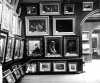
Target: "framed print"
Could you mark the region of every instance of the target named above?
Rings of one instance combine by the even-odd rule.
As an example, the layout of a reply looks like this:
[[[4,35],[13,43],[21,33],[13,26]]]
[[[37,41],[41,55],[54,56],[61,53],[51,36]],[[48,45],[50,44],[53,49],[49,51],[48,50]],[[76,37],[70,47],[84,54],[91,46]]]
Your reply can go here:
[[[77,72],[77,63],[75,62],[70,62],[69,64],[68,62],[69,72]]]
[[[28,54],[27,52],[28,56],[38,57],[41,57],[43,54],[43,38],[41,37],[33,37],[35,38],[31,38],[27,39],[27,50]]]
[[[38,35],[36,36],[43,35],[48,35],[49,33],[49,17],[47,16],[27,16],[25,17],[26,25],[26,36],[35,36]]]
[[[35,63],[27,63],[26,66],[26,71],[27,75],[29,73],[36,73],[37,71],[37,64]]]
[[[74,14],[74,4],[64,4],[64,14]]]
[[[40,15],[60,15],[60,5],[61,7],[60,3],[61,2],[40,2]]]
[[[53,17],[53,35],[75,35],[75,18],[73,17],[59,16],[61,17]]]
[[[90,32],[86,31],[82,31],[82,40],[84,41],[85,40],[89,40],[90,38]]]
[[[19,38],[15,38],[15,46],[14,57],[15,61],[17,59],[19,59],[20,55],[20,44],[21,40]]]
[[[30,4],[26,4],[26,14],[29,15],[37,15],[39,10],[39,4],[37,3],[34,3]]]
[[[7,47],[6,58],[5,57],[5,62],[11,61],[13,59],[13,55],[14,45],[14,38],[10,37],[8,37]]]
[[[40,62],[40,72],[50,72],[51,70],[51,63],[49,62]]]
[[[62,50],[61,52],[62,48],[61,50],[62,46],[62,37],[60,36],[45,36],[45,57],[62,57]]]
[[[75,57],[79,56],[79,37],[77,36],[68,36],[64,37],[64,56],[67,57]]]
[[[8,32],[2,31],[0,29],[0,63],[3,63],[5,58],[6,53],[7,41],[8,36]]]
[[[7,70],[3,72],[4,77],[7,81],[7,83],[15,83],[15,79],[10,69]]]
[[[83,2],[83,11],[92,11],[93,9],[93,2]]]
[[[66,72],[66,62],[54,62],[53,65],[53,71],[56,72]]]

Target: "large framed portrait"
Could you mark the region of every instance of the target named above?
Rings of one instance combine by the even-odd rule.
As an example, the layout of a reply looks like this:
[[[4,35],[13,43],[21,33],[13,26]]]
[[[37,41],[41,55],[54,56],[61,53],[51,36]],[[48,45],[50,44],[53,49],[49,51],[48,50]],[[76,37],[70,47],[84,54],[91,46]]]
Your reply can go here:
[[[75,17],[72,17],[68,16],[70,17],[66,16],[54,16],[53,19],[53,35],[75,35]]]
[[[37,71],[37,64],[33,62],[31,63],[27,63],[26,66],[26,74],[31,73],[36,73]]]
[[[41,37],[31,37],[33,38],[28,38],[27,41],[27,50],[28,54],[27,52],[28,56],[38,57],[41,57],[43,54],[43,38]]]
[[[14,38],[12,37],[8,37],[7,48],[5,60],[5,62],[11,61],[13,59],[13,55],[14,45]]]
[[[64,56],[67,57],[75,57],[79,56],[79,47],[80,49],[79,44],[79,36],[68,36],[64,37]]]
[[[40,72],[50,72],[51,70],[51,63],[49,62],[41,62],[39,63],[40,67]]]
[[[69,14],[74,14],[74,4],[64,4],[64,15]]]
[[[77,66],[78,66],[77,62],[69,62],[68,64],[69,72],[77,72],[78,71]]]
[[[93,2],[92,1],[90,2],[83,2],[83,11],[92,11],[93,9]]]
[[[60,2],[40,2],[40,15],[60,15],[61,8],[59,7],[61,7]]]
[[[20,55],[20,44],[21,40],[19,38],[15,38],[15,47],[14,56],[14,60],[19,59]]]
[[[54,62],[53,65],[53,71],[56,72],[66,72],[67,69],[66,62]]]
[[[7,70],[3,72],[3,76],[7,81],[7,83],[15,83],[15,79],[10,69]]]
[[[25,17],[26,25],[26,36],[35,36],[38,35],[36,36],[43,35],[48,35],[49,33],[49,16],[27,16]]]
[[[62,48],[62,37],[60,36],[45,36],[45,57],[62,57],[62,50],[61,52]]]
[[[0,29],[0,63],[3,63],[5,58],[6,53],[7,41],[8,37],[8,33],[4,31],[1,31]]]

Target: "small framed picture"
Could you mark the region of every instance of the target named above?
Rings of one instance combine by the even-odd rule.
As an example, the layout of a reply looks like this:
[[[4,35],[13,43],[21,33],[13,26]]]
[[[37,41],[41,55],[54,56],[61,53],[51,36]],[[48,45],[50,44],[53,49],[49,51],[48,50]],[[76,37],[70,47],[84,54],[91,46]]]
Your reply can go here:
[[[84,41],[85,40],[89,40],[91,38],[89,38],[90,36],[90,32],[88,31],[82,31],[82,40]]]
[[[68,36],[64,37],[64,56],[67,57],[78,57],[79,55],[79,37],[77,36]]]
[[[3,63],[5,58],[7,46],[8,33],[9,32],[7,32],[0,30],[0,63]]]
[[[92,11],[93,9],[93,2],[83,2],[83,11]]]
[[[64,14],[74,14],[74,4],[64,4]]]
[[[60,3],[58,2],[40,2],[40,15],[60,15]]]
[[[60,36],[45,36],[45,57],[62,57],[62,50],[61,52],[62,48],[61,50],[62,46],[62,37]]]
[[[54,62],[53,65],[53,71],[56,72],[66,72],[66,62]]]
[[[15,79],[10,69],[9,69],[3,72],[4,79],[5,77],[7,81],[7,83],[15,83]]]
[[[68,63],[69,71],[70,72],[77,72],[77,63],[75,62],[70,62]]]
[[[51,63],[49,62],[41,62],[39,63],[40,65],[40,72],[50,72],[51,70]]]
[[[49,33],[49,17],[47,16],[27,16],[25,17],[26,25],[26,36],[35,36],[38,35],[36,36],[43,35],[48,35]]]
[[[27,52],[28,56],[38,57],[41,57],[43,54],[43,38],[41,37],[35,37],[33,38],[28,38],[27,41],[27,50],[28,54]]]
[[[27,63],[26,66],[26,73],[33,73],[37,72],[37,67],[36,63]]]
[[[34,3],[30,4],[26,4],[26,9],[27,15],[37,15],[39,10],[39,4],[37,3]]]

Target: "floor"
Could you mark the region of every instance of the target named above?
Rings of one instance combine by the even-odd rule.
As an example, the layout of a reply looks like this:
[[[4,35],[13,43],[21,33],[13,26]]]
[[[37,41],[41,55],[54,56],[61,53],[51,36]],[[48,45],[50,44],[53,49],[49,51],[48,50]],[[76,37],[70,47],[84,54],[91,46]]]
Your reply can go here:
[[[72,75],[69,74],[65,75],[67,74],[61,75],[29,75],[31,76],[28,75],[23,78],[21,82],[22,83],[100,83],[100,59],[98,60],[92,60],[92,62],[86,63],[84,66],[84,71],[86,72],[79,74],[72,74],[74,75],[70,74]]]

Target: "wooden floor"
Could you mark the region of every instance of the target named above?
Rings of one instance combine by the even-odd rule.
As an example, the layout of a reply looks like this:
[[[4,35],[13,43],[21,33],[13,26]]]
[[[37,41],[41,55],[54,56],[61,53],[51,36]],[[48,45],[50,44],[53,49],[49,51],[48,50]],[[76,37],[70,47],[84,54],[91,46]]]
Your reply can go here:
[[[75,74],[71,75],[73,74],[69,75],[70,74],[64,75],[66,74],[62,75],[28,75],[24,77],[23,76],[21,83],[100,83],[100,60],[94,60],[90,63],[86,63],[84,67],[84,71],[86,72],[79,74]]]

